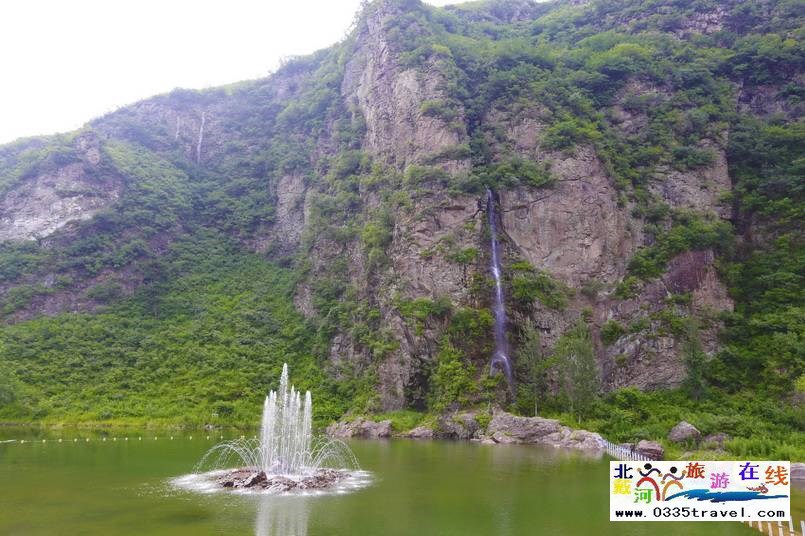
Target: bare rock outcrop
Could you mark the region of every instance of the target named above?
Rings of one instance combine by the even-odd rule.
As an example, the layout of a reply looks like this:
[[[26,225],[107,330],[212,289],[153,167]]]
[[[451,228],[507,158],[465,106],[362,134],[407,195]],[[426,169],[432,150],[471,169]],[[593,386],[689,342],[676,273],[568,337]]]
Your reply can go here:
[[[720,280],[716,271],[714,253],[709,249],[681,253],[669,261],[666,271],[661,277],[646,284],[636,297],[623,300],[610,300],[602,304],[597,311],[602,322],[613,318],[626,326],[644,324],[644,328],[628,333],[604,349],[603,369],[605,382],[613,388],[631,385],[644,389],[679,386],[686,376],[686,368],[681,357],[682,343],[670,333],[660,320],[651,317],[660,313],[669,306],[668,301],[673,295],[690,294],[691,299],[690,309],[685,305],[685,315],[691,311],[700,317],[709,318],[709,322],[703,325],[699,332],[703,350],[708,353],[716,352],[718,345],[717,336],[720,324],[714,319],[716,312],[733,310],[733,303],[724,284]]]
[[[635,247],[635,241],[627,225],[627,218],[623,210],[618,206],[615,188],[604,172],[601,163],[590,148],[580,149],[574,157],[555,162],[551,172],[558,178],[556,184],[547,188],[537,189],[523,187],[499,192],[503,227],[506,234],[531,264],[549,272],[571,286],[577,286],[591,278],[609,282],[617,280],[625,271],[626,263]]]
[[[575,430],[562,425],[556,420],[537,417],[520,417],[501,411],[495,411],[485,434],[496,443],[529,443],[549,445],[560,448],[570,448],[591,451],[601,451],[604,447],[603,440],[599,434],[583,430]]]
[[[805,483],[805,463],[799,462],[791,462],[791,479],[800,483]]]
[[[434,438],[434,432],[432,428],[425,426],[419,426],[411,430],[404,434],[404,437],[411,439],[425,439],[429,440]]]
[[[454,414],[444,415],[439,418],[435,432],[435,437],[446,439],[450,439],[467,440],[478,436],[481,427],[477,421],[475,412],[469,411],[467,412],[459,412]]]
[[[726,219],[731,216],[731,206],[723,200],[725,195],[732,190],[731,180],[729,176],[726,156],[724,150],[714,143],[710,142],[703,145],[702,149],[710,152],[713,157],[712,163],[697,169],[682,171],[664,168],[657,170],[650,185],[650,190],[671,207],[695,210],[701,212],[713,212]]]
[[[304,176],[297,173],[289,173],[281,176],[270,184],[269,192],[276,202],[273,222],[265,233],[259,233],[257,238],[250,246],[257,251],[281,255],[290,255],[296,251],[309,220],[311,193],[306,184]]]
[[[635,451],[640,454],[655,460],[661,460],[664,455],[664,449],[659,443],[647,440],[640,440],[635,447]]]
[[[391,2],[379,3],[368,15],[363,26],[359,31],[355,53],[347,64],[342,85],[342,93],[349,103],[357,105],[366,122],[366,149],[401,167],[411,163],[420,162],[464,142],[465,134],[453,127],[440,117],[424,113],[421,106],[425,102],[447,101],[446,80],[440,68],[439,60],[432,60],[427,68],[408,68],[400,65],[387,34],[389,25],[396,17],[401,15],[400,8]],[[445,167],[450,171],[467,170],[469,164],[466,159],[446,163]],[[460,120],[464,110],[457,108],[455,112]]]
[[[119,176],[101,167],[102,156],[99,141],[92,132],[76,137],[72,144],[72,155],[65,163],[43,166],[32,175],[17,183],[0,198],[0,240],[31,240],[45,238],[73,221],[87,220],[117,200],[123,188],[123,181]]]
[[[326,432],[330,437],[339,438],[356,438],[375,439],[390,438],[392,430],[391,421],[387,420],[377,422],[362,418],[358,418],[351,421],[345,421],[334,423],[327,427]]]
[[[470,274],[467,269],[451,261],[446,250],[448,246],[455,250],[477,246],[482,227],[483,217],[477,197],[468,195],[448,196],[429,192],[419,199],[417,212],[398,216],[394,240],[388,252],[394,272],[401,283],[400,290],[407,296],[447,296],[457,302],[467,301],[467,280]]]

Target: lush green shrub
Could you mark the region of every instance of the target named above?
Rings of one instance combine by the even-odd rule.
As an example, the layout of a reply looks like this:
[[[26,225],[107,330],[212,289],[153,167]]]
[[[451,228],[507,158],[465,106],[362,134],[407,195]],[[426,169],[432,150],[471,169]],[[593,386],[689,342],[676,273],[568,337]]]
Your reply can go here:
[[[555,179],[550,172],[550,165],[546,162],[536,162],[518,157],[509,157],[500,162],[476,168],[473,173],[473,188],[464,188],[468,190],[481,191],[481,186],[489,186],[494,188],[524,185],[535,187],[545,187],[551,185]]]
[[[448,332],[455,344],[462,345],[474,342],[480,339],[488,338],[492,330],[493,322],[492,315],[488,309],[482,309],[466,308],[462,307],[454,311],[451,317]]]
[[[441,412],[456,404],[462,405],[467,404],[471,395],[475,389],[475,384],[472,380],[472,370],[458,350],[450,344],[449,340],[443,340],[436,358],[436,363],[434,371],[431,377],[432,392],[430,404],[431,409],[436,412]]]
[[[449,181],[449,174],[442,169],[434,166],[428,166],[412,165],[406,168],[404,179],[407,184],[414,186],[430,183],[445,184]]]
[[[726,253],[730,251],[734,242],[731,226],[727,223],[711,217],[707,218],[691,213],[680,213],[675,216],[675,222],[672,228],[656,237],[655,242],[652,246],[639,249],[629,262],[629,273],[643,279],[648,279],[658,276],[663,272],[668,261],[675,255],[688,250],[698,250],[711,248],[718,252]]]
[[[613,344],[628,331],[626,329],[622,324],[615,320],[608,320],[601,326],[601,338],[603,343],[608,346]]]
[[[572,293],[571,289],[553,278],[546,272],[536,269],[526,262],[519,262],[511,265],[510,269],[512,273],[511,279],[512,293],[512,298],[522,306],[531,306],[536,299],[548,308],[561,310],[565,308],[569,297]]]
[[[550,126],[545,132],[543,139],[543,144],[545,148],[562,150],[571,148],[580,143],[594,142],[600,138],[601,134],[593,124],[579,120],[575,118],[570,118],[558,122]]]
[[[123,287],[117,281],[107,281],[94,286],[89,289],[86,294],[88,298],[103,303],[108,303],[120,298],[123,294]]]
[[[457,115],[455,108],[445,101],[441,100],[425,100],[420,106],[420,113],[425,116],[438,118],[442,120],[446,123],[449,123],[455,119]]]

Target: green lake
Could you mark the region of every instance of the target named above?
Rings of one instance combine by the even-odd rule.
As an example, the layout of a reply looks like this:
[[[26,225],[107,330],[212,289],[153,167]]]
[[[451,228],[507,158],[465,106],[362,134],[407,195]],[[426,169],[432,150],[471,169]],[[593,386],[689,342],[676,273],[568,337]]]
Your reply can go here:
[[[609,523],[608,518],[608,459],[590,459],[582,455],[531,446],[489,446],[463,442],[357,441],[349,443],[363,468],[374,475],[370,487],[342,495],[272,497],[226,493],[199,494],[175,488],[169,479],[188,473],[218,438],[207,439],[205,431],[177,433],[173,439],[161,432],[113,432],[0,428],[0,441],[15,439],[13,443],[0,443],[0,535],[187,535],[228,534],[336,536],[519,535],[750,535],[759,533],[736,522]],[[796,518],[805,517],[805,492],[797,489],[792,505]]]

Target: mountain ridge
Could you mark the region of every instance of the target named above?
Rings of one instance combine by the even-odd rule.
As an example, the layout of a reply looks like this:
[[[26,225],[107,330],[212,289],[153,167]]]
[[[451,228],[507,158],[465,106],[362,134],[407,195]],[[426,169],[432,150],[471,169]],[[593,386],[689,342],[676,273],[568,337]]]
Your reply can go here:
[[[300,363],[318,367],[332,401],[321,416],[412,409],[434,411],[504,402],[523,411],[535,404],[568,404],[589,413],[589,400],[571,388],[568,356],[589,344],[601,390],[682,388],[698,399],[707,390],[753,390],[748,378],[759,375],[768,391],[791,403],[796,379],[803,374],[798,268],[802,234],[797,229],[797,140],[801,140],[802,16],[792,2],[627,1],[613,2],[492,2],[433,8],[414,1],[386,0],[365,5],[350,36],[336,46],[287,63],[269,78],[202,92],[180,90],[142,101],[95,120],[76,134],[0,147],[0,284],[8,338],[25,336],[26,322],[48,322],[41,315],[104,314],[129,299],[159,309],[159,293],[184,273],[174,265],[196,241],[248,257],[259,255],[293,280],[291,299],[301,317],[290,322],[302,329]],[[501,216],[503,259],[519,390],[512,401],[497,378],[486,375],[491,327],[487,232],[481,199],[484,186],[494,189]],[[28,363],[7,352],[3,360],[18,381],[15,399],[35,413],[42,403]],[[42,415],[73,414],[83,395],[64,389],[69,402]],[[236,414],[256,403],[246,394],[231,401]],[[536,374],[530,369],[550,356],[559,363]],[[112,403],[111,417],[126,417],[125,405]],[[763,347],[773,340],[778,355],[765,358]],[[121,354],[136,360],[136,345]],[[212,394],[204,407],[222,403]],[[764,280],[757,270],[778,274]],[[775,328],[751,328],[755,321]]]

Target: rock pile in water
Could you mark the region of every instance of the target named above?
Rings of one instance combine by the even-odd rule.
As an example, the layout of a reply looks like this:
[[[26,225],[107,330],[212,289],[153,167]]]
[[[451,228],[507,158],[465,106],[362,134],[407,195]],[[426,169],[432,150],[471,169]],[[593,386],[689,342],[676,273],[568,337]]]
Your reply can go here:
[[[293,478],[280,475],[269,476],[263,471],[253,468],[235,469],[218,478],[219,485],[224,488],[262,490],[280,493],[296,490],[313,490],[330,488],[348,475],[347,471],[327,468],[318,470],[312,474]]]

